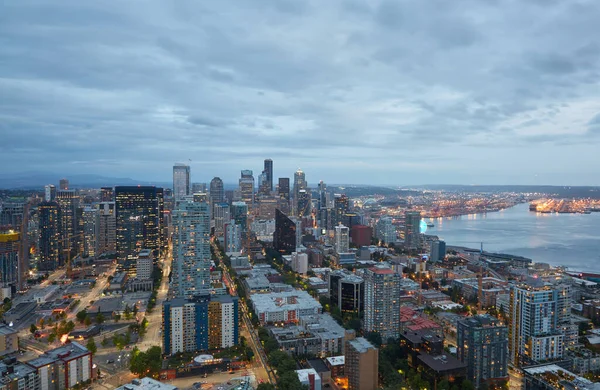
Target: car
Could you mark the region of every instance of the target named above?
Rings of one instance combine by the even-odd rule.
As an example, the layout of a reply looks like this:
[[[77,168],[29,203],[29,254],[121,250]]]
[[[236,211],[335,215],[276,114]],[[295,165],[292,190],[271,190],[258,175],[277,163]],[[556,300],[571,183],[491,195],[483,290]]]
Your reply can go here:
[[[116,362],[115,361],[114,359],[108,359],[106,363],[108,364],[112,364]]]

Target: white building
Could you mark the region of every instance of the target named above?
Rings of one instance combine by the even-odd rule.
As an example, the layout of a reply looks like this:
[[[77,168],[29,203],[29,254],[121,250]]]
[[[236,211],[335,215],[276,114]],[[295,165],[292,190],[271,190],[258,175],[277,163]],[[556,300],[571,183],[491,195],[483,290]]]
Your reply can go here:
[[[150,279],[152,275],[153,267],[153,255],[151,250],[147,249],[142,249],[138,254],[136,261],[136,278],[141,279]]]
[[[176,296],[189,297],[197,294],[209,292],[211,287],[210,280],[211,253],[210,248],[210,219],[208,203],[181,201],[173,212],[173,258],[171,286]]]
[[[295,370],[302,385],[308,386],[308,390],[321,390],[322,386],[321,379],[315,369],[311,368],[309,369]]]
[[[306,275],[308,271],[308,254],[304,253],[293,252],[291,256],[292,257],[291,266],[291,267],[293,271],[301,274]]]
[[[224,227],[226,223],[230,221],[231,217],[230,216],[230,207],[228,203],[218,203],[213,206],[214,217],[215,236],[219,237],[224,235]]]
[[[225,231],[224,243],[225,253],[234,252],[239,253],[242,248],[242,243],[241,239],[242,227],[238,224],[235,223],[235,220],[231,220],[224,225],[224,233]]]
[[[165,384],[149,377],[138,379],[134,379],[129,383],[119,387],[115,390],[177,390],[176,386]]]
[[[250,297],[254,311],[262,324],[279,322],[288,323],[297,322],[300,317],[303,316],[321,313],[322,307],[320,303],[311,296],[308,292],[299,290],[290,291],[276,292],[266,294],[252,294]]]
[[[397,232],[396,228],[393,224],[392,217],[386,216],[382,216],[377,222],[375,228],[375,236],[383,242],[388,243],[393,243],[397,241]]]
[[[339,225],[335,227],[335,249],[336,253],[349,253],[349,228],[343,225]]]

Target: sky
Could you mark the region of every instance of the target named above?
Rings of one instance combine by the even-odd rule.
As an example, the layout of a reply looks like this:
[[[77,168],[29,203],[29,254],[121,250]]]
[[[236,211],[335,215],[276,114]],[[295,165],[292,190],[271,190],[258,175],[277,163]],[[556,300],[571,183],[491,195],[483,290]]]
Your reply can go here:
[[[242,169],[252,169],[257,177],[265,158],[274,159],[274,177],[292,177],[295,170],[302,167],[309,183],[382,184],[521,184],[600,185],[600,152],[600,0],[317,0],[143,1],[19,0],[0,4],[0,165],[9,172],[51,172],[63,175],[88,173],[145,180],[171,180],[173,162],[190,163],[193,182],[208,182],[214,175],[235,183]]]

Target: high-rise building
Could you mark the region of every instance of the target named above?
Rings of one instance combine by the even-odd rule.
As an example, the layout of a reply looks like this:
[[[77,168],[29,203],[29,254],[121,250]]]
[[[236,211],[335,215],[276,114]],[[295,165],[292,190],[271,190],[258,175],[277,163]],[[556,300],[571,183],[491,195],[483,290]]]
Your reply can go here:
[[[105,253],[116,251],[116,221],[115,202],[101,202],[96,205],[98,211],[96,215],[97,219],[96,226],[97,230],[96,235],[96,244],[97,246],[95,252],[99,255]]]
[[[228,203],[223,202],[215,204],[213,208],[214,214],[213,219],[214,217],[214,232],[215,236],[219,237],[224,235],[224,225],[231,219],[230,214],[230,207]]]
[[[407,211],[405,214],[404,239],[404,247],[409,250],[417,250],[421,248],[421,235],[420,228],[421,216],[420,212],[416,211],[412,212]]]
[[[44,200],[47,201],[54,201],[56,198],[56,188],[54,185],[50,184],[45,186],[45,193]]]
[[[60,207],[61,215],[61,239],[63,243],[63,249],[66,250],[65,255],[68,255],[69,250],[71,258],[78,254],[82,240],[80,236],[79,220],[77,210],[79,206],[79,199],[74,190],[58,190],[56,196],[56,201]]]
[[[273,163],[272,159],[265,159],[264,162],[264,169],[263,171],[266,175],[266,182],[265,186],[268,191],[269,195],[273,190]]]
[[[278,181],[278,191],[279,197],[284,199],[288,201],[290,200],[290,182],[289,178],[279,178]]]
[[[307,190],[307,181],[306,183],[305,173],[300,169],[299,169],[295,172],[294,177],[294,183],[293,194],[294,202],[297,206],[298,200],[298,194],[300,190]]]
[[[208,307],[211,297],[208,294],[195,296],[193,299],[177,298],[163,302],[162,320],[163,342],[163,353],[168,356],[182,352],[191,352],[204,351],[208,350]]]
[[[478,315],[458,321],[457,326],[457,358],[462,362],[467,364],[467,378],[474,384],[475,388],[480,388],[486,383],[490,385],[489,381],[502,381],[508,379],[508,328],[497,319],[488,315]]]
[[[358,247],[367,246],[371,244],[371,240],[373,235],[371,226],[359,225],[353,225],[350,230],[350,234],[352,241],[352,243]]]
[[[19,250],[20,252],[21,240],[20,233],[13,230],[8,230],[4,231],[0,231],[0,288],[10,288],[14,292],[18,289],[18,284]]]
[[[376,225],[375,234],[377,238],[384,243],[393,243],[397,241],[397,231],[393,221],[392,217],[388,216],[383,216],[377,221]]]
[[[246,203],[250,212],[254,209],[254,190],[255,184],[252,170],[241,170],[241,177],[239,180],[239,188],[241,197],[241,201]]]
[[[96,207],[89,206],[85,206],[82,213],[83,229],[83,253],[84,257],[94,256],[97,255],[96,251],[98,246],[97,245],[97,235],[99,231],[99,227],[96,225],[99,221],[98,217],[99,211]]]
[[[190,191],[191,188],[190,183],[190,166],[180,163],[176,163],[173,167],[173,195],[176,200],[181,199],[186,196],[191,194]]]
[[[151,279],[154,266],[154,257],[151,250],[146,249],[142,249],[137,255],[136,268],[136,278],[142,280]]]
[[[234,220],[236,224],[240,226],[240,234],[242,246],[246,245],[248,238],[248,215],[249,209],[248,205],[244,202],[232,202],[230,210],[230,217]]]
[[[229,348],[238,344],[239,333],[238,324],[238,298],[227,295],[213,295],[210,300],[208,317],[209,327],[209,349],[216,349]]]
[[[337,225],[344,222],[344,217],[349,211],[349,198],[344,194],[334,194],[334,207],[333,211],[332,222],[333,226]]]
[[[115,191],[116,231],[116,244],[117,258],[120,263],[124,263],[129,258],[133,259],[140,249],[150,249],[157,252],[161,245],[161,207],[162,189],[151,186],[116,186]]]
[[[343,225],[339,225],[335,227],[335,250],[337,254],[344,253],[349,253],[349,228]]]
[[[266,195],[261,197],[258,201],[258,213],[257,213],[260,218],[269,219],[273,219],[275,216],[275,211],[278,207],[279,203],[279,199],[274,196]]]
[[[374,390],[378,389],[378,360],[379,350],[363,337],[347,340],[345,348],[345,372],[348,377],[348,390]]]
[[[199,294],[208,293],[210,289],[210,270],[211,262],[210,239],[210,220],[208,204],[206,203],[181,201],[177,206],[172,215],[173,225],[173,259],[171,285],[172,290],[177,297],[189,297]]]
[[[538,287],[527,285],[511,286],[508,316],[509,320],[508,334],[510,362],[516,366],[549,360],[562,358],[565,346],[564,336],[561,325],[570,321],[570,291],[568,286],[544,287]]]
[[[388,268],[382,268],[375,267],[368,269],[364,272],[365,284],[365,304],[364,327],[367,332],[378,332],[385,342],[390,338],[398,338],[399,331],[400,299],[400,285],[401,275]]]
[[[215,177],[210,181],[209,196],[209,202],[211,209],[211,218],[214,218],[214,208],[216,204],[222,203],[225,201],[223,181],[219,177]]]
[[[439,240],[435,241],[433,241],[431,245],[431,252],[430,261],[434,262],[443,261],[445,257],[446,253],[446,245],[445,241]]]
[[[333,304],[337,305],[343,314],[353,314],[358,316],[364,309],[364,279],[352,273],[342,270],[334,270],[329,275],[329,287],[330,299]]]
[[[273,235],[273,248],[284,255],[289,255],[296,250],[297,232],[298,227],[295,223],[278,209],[277,208],[275,219],[275,231]]]
[[[311,194],[310,190],[306,189],[300,189],[297,194],[296,205],[296,211],[297,209],[296,216],[302,217],[310,215],[312,206],[311,201]]]
[[[103,202],[114,202],[114,188],[112,187],[103,187],[101,188],[100,197],[100,201]]]
[[[236,224],[235,220],[231,220],[224,224],[224,246],[225,252],[240,252],[242,249],[241,231],[242,229],[240,225]]]
[[[61,216],[59,204],[53,201],[51,202],[43,202],[38,205],[39,223],[39,255],[38,271],[52,271],[61,265],[61,251],[62,247],[60,242]]]
[[[69,188],[69,180],[65,178],[59,180],[59,186],[60,190],[68,190]]]

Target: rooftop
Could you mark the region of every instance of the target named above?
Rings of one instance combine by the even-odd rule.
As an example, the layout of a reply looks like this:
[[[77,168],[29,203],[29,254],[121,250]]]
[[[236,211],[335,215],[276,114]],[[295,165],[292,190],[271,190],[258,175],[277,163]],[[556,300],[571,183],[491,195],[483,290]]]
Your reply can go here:
[[[330,366],[340,366],[345,364],[345,356],[343,355],[339,356],[330,357],[326,358],[327,361]]]
[[[319,376],[315,369],[312,368],[308,369],[296,370],[296,372],[300,381],[301,382],[306,383],[304,382],[309,382],[309,375],[314,375],[315,377],[319,377]]]
[[[141,379],[135,379],[130,383],[117,388],[117,390],[177,390],[177,387],[167,384],[165,384],[151,378],[146,377]]]
[[[449,371],[466,368],[467,364],[459,361],[459,360],[448,354],[444,354],[436,356],[434,356],[427,354],[422,354],[418,356],[418,359],[426,365],[433,370],[437,372]]]
[[[312,297],[308,292],[299,290],[275,292],[265,294],[252,294],[250,298],[257,312],[263,312],[280,311],[284,308],[287,310],[301,309],[322,308],[321,304]]]
[[[368,340],[362,337],[357,338],[348,342],[354,349],[360,353],[364,353],[368,351],[370,349],[376,349]]]

